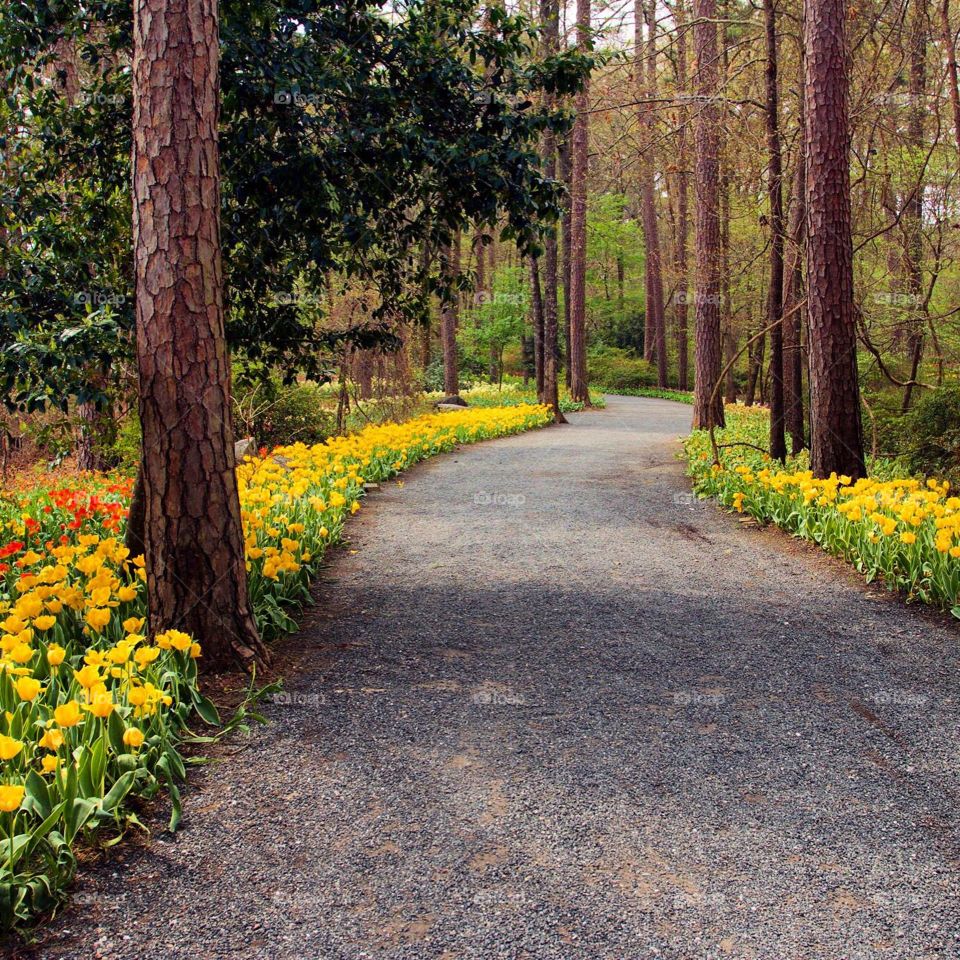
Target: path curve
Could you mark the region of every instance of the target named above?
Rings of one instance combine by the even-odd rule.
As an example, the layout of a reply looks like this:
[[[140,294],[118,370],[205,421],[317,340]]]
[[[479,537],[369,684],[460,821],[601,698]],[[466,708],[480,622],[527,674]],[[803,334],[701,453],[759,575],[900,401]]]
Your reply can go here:
[[[185,828],[174,839],[158,833],[145,851],[126,846],[108,863],[81,874],[73,904],[42,935],[36,958],[289,958],[423,960],[623,960],[724,958],[862,960],[960,958],[958,632],[937,615],[902,607],[815,551],[693,500],[675,455],[690,409],[667,401],[611,398],[607,410],[571,417],[572,424],[472,447],[436,459],[376,493],[349,528],[353,542],[332,559],[304,631],[284,647],[300,661],[288,684],[291,701],[270,706],[271,725],[254,733],[247,750],[199,774],[186,797]]]

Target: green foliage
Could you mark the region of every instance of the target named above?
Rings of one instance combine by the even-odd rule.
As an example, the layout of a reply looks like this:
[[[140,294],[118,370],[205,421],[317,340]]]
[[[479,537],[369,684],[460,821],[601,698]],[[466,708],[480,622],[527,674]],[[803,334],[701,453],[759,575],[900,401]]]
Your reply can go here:
[[[254,385],[239,385],[234,396],[238,433],[255,438],[259,446],[272,447],[300,442],[310,445],[323,442],[336,432],[335,401],[331,401],[328,391],[311,382],[285,385],[276,378]]]
[[[220,7],[222,224],[228,336],[235,355],[293,378],[299,369],[316,376],[328,365],[330,349],[345,340],[360,347],[394,343],[391,323],[422,316],[440,280],[420,248],[435,249],[466,224],[504,224],[500,237],[536,245],[538,224],[556,214],[561,189],[542,175],[536,147],[546,129],[561,133],[570,125],[566,114],[539,107],[541,91],[575,92],[592,60],[574,51],[536,62],[536,34],[526,19],[492,8],[489,29],[476,30],[482,12],[472,0],[412,3],[400,18],[378,0],[225,0]],[[8,5],[0,22],[0,59],[6,98],[0,106],[5,154],[18,175],[3,180],[0,213],[7,240],[0,250],[0,388],[24,408],[110,393],[108,379],[133,352],[133,303],[129,196],[131,7],[121,0],[75,5],[43,1]],[[330,271],[361,278],[379,291],[378,305],[362,324],[320,335],[324,299],[312,280]],[[58,85],[36,81],[53,64],[61,37],[73,43],[79,64],[80,97],[71,104]],[[96,326],[95,336],[70,332]]]
[[[589,380],[600,388],[616,392],[620,390],[632,390],[650,386],[656,383],[656,372],[651,364],[627,350],[615,347],[600,345],[591,350],[588,357],[588,366]]]
[[[628,214],[628,199],[624,194],[609,193],[591,198],[588,210],[587,235],[588,259],[588,312],[598,339],[616,346],[642,351],[645,307],[644,272],[645,261],[643,237],[639,222]],[[623,278],[622,296],[620,278],[621,273]]]
[[[615,389],[603,387],[606,392],[616,395],[665,399],[690,405],[693,405],[693,392],[656,388],[621,388]]]
[[[519,267],[504,267],[495,273],[493,291],[475,294],[475,304],[467,313],[458,339],[462,341],[465,356],[470,359],[470,371],[484,372],[489,364],[483,360],[493,354],[500,359],[499,367],[502,371],[504,350],[524,335],[528,326],[529,295],[524,276]]]
[[[911,411],[902,418],[898,432],[900,442],[896,452],[908,471],[926,476],[935,476],[949,479],[954,486],[960,485],[960,386],[945,386],[923,395]]]

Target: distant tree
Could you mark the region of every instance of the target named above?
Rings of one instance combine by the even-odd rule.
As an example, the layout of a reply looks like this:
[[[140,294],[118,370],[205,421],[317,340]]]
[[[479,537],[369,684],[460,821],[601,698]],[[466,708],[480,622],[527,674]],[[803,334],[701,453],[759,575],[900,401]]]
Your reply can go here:
[[[782,463],[786,457],[786,447],[784,423],[783,292],[784,282],[784,237],[782,149],[780,135],[776,12],[774,0],[763,0],[766,44],[766,127],[769,158],[767,176],[770,218],[770,273],[767,308],[767,321],[770,337],[770,456]]]
[[[456,286],[459,276],[460,244],[460,236],[457,232],[452,243],[445,245],[441,253],[441,267],[444,274],[445,283],[441,295],[441,339],[443,355],[444,385],[444,393],[449,397],[456,397],[459,393],[458,359],[457,352],[458,298]]]
[[[635,0],[635,19],[634,69],[640,120],[645,142],[641,143],[639,163],[641,204],[645,246],[646,298],[644,352],[645,360],[656,360],[659,386],[667,386],[666,328],[665,323],[662,268],[657,209],[655,201],[655,103],[657,96],[656,63],[656,0]],[[642,29],[646,23],[646,42]]]
[[[680,107],[677,140],[676,206],[675,247],[676,292],[673,298],[675,333],[678,369],[677,385],[680,390],[688,389],[689,364],[688,351],[688,291],[689,287],[688,264],[689,207],[688,194],[688,137],[687,128],[689,112],[685,107]],[[687,95],[687,30],[684,0],[676,0],[673,8],[676,24],[675,81],[677,96],[682,101]]]
[[[697,429],[724,425],[723,399],[717,387],[721,370],[719,246],[720,238],[718,183],[719,179],[719,111],[716,103],[718,67],[716,0],[694,0],[694,50],[696,65],[694,85],[698,103],[695,131],[695,181],[696,191],[695,386],[693,425]]]
[[[569,343],[570,391],[573,399],[589,404],[586,353],[586,243],[589,113],[590,105],[588,77],[584,82],[576,99],[576,118],[572,136],[570,205],[570,314]],[[586,51],[591,47],[591,0],[577,0],[577,32],[579,49]]]

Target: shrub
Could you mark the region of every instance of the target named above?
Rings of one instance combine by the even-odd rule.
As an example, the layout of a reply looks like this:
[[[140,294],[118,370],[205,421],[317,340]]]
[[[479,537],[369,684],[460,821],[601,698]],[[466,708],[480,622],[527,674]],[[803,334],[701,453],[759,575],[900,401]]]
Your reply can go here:
[[[939,388],[924,395],[910,412],[902,418],[902,428],[899,432],[898,452],[901,461],[909,471],[929,476],[934,475],[949,479],[956,485],[960,478],[960,385]]]
[[[588,370],[590,382],[600,388],[608,388],[614,391],[618,389],[636,389],[654,385],[656,381],[656,372],[651,364],[627,350],[615,347],[601,346],[593,349],[588,358]]]
[[[234,395],[237,424],[237,436],[252,435],[260,445],[270,447],[299,442],[310,444],[323,442],[335,432],[335,402],[324,388],[314,383],[281,384],[274,379],[251,386],[238,386]]]

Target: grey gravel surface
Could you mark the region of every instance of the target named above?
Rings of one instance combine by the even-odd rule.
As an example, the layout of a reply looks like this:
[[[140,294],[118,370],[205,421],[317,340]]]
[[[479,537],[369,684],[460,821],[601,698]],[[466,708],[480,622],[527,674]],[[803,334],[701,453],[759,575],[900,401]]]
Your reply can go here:
[[[957,630],[941,616],[904,607],[818,552],[694,501],[675,456],[691,410],[663,400],[611,399],[607,410],[574,416],[570,425],[459,450],[376,492],[351,527],[352,544],[332,558],[303,632],[285,645],[289,696],[269,707],[272,724],[233,744],[236,755],[199,773],[187,794],[184,829],[173,838],[158,832],[144,849],[127,846],[81,876],[73,905],[40,935],[36,958],[377,958],[619,960],[726,958],[862,960],[960,958]]]

